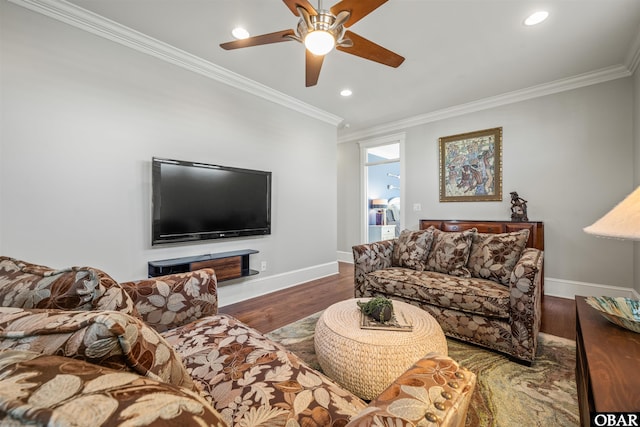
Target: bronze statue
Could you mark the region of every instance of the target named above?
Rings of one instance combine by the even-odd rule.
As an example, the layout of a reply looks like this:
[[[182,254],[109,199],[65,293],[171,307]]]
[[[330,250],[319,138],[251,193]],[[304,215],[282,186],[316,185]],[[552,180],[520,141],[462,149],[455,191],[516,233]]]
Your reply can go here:
[[[510,193],[511,195],[511,220],[517,222],[524,222],[528,221],[527,212],[527,201],[519,197],[518,193],[514,191]]]

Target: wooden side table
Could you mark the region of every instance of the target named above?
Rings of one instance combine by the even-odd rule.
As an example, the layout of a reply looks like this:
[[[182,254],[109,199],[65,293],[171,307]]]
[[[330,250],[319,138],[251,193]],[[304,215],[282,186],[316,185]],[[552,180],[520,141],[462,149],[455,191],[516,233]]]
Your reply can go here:
[[[576,326],[577,330],[576,345],[577,356],[576,379],[579,404],[581,425],[590,426],[590,414],[594,412],[640,412],[640,339],[640,335],[613,324],[586,303],[585,297],[576,296]]]

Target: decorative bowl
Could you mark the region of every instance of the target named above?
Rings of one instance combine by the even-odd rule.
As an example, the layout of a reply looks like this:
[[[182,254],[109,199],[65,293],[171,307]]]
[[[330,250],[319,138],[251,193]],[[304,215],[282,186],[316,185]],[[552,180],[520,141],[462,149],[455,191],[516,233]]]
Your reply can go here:
[[[587,297],[586,302],[592,307],[599,311],[606,319],[615,324],[637,333],[640,333],[640,301],[628,298],[618,297],[604,297]]]

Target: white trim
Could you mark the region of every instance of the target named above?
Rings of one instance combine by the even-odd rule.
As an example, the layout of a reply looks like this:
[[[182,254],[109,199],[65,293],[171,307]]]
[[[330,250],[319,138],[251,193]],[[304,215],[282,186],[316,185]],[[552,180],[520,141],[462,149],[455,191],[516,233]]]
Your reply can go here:
[[[360,242],[369,242],[368,230],[369,222],[369,210],[367,190],[368,181],[367,168],[370,164],[367,161],[367,149],[373,147],[398,143],[400,148],[399,158],[400,166],[400,178],[399,182],[400,188],[400,223],[402,227],[405,223],[405,186],[402,179],[405,175],[404,147],[406,138],[406,132],[386,135],[358,142],[360,150],[360,167],[361,171],[360,190],[361,212],[360,216],[361,220],[361,235]]]
[[[337,274],[339,273],[338,265],[337,261],[336,261],[288,272],[264,277],[255,276],[251,279],[236,279],[234,284],[218,284],[218,291],[219,306],[221,307],[264,295],[325,277]]]
[[[350,133],[342,133],[338,138],[338,143],[351,142],[389,132],[404,130],[411,127],[501,106],[574,89],[630,76],[632,74],[625,66],[619,65],[576,76],[522,89],[491,97],[411,117]],[[640,60],[636,57],[636,62]]]
[[[638,293],[632,288],[623,287],[567,280],[550,278],[545,277],[545,295],[571,299],[575,299],[575,295],[584,296],[605,296],[619,297],[638,298]]]
[[[15,4],[59,21],[167,62],[272,102],[335,126],[342,122],[342,118],[280,92],[184,51],[87,10],[63,0],[8,0]]]
[[[633,75],[637,70],[640,65],[640,30],[630,48],[626,59],[625,64]]]
[[[346,263],[353,264],[353,254],[352,252],[342,251],[338,251],[337,254],[337,258],[338,262],[342,262]]]

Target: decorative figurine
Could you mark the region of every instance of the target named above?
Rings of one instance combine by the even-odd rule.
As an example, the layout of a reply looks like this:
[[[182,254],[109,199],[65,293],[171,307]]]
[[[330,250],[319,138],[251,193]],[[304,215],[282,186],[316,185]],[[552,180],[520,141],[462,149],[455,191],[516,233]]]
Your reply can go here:
[[[510,193],[511,195],[511,220],[515,222],[524,222],[528,221],[527,212],[527,201],[523,199],[519,196],[517,192],[514,191]]]

